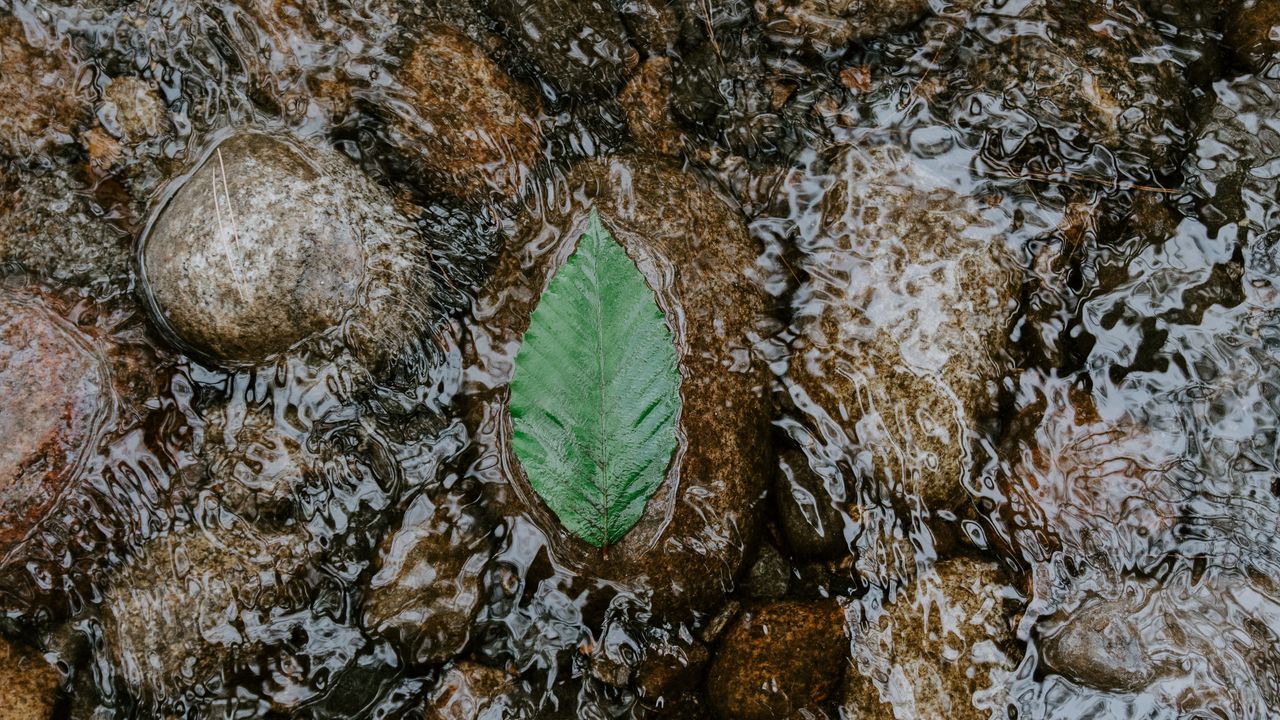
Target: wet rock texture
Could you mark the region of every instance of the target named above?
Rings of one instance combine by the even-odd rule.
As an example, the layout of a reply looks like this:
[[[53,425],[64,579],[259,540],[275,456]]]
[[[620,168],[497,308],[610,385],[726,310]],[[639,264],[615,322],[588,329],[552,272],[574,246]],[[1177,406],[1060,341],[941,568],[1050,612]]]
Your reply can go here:
[[[770,40],[786,48],[804,48],[826,58],[839,56],[853,43],[904,29],[918,21],[930,11],[929,0],[755,0],[754,13]]]
[[[96,446],[101,428],[114,412],[109,370],[90,337],[53,311],[40,294],[0,289],[0,404],[6,409],[0,415],[0,555],[21,540],[55,504],[62,490],[74,480],[85,455]]]
[[[0,637],[0,705],[3,709],[4,717],[14,720],[46,720],[52,717],[58,698],[61,675],[57,670],[36,653],[21,647]]]
[[[1171,550],[1176,541],[1172,536],[1182,504],[1191,501],[1192,489],[1178,473],[1177,454],[1182,443],[1176,434],[1156,432],[1128,418],[1102,419],[1090,395],[1083,391],[1047,382],[1049,391],[1023,411],[1018,423],[1027,429],[1009,453],[1012,467],[1008,509],[1014,542],[1028,560],[1045,561],[1061,549],[1098,567],[1142,567]]]
[[[989,2],[977,2],[968,24],[972,37],[995,37],[999,41],[970,48],[970,75],[977,94],[960,98],[956,104],[958,123],[979,130],[985,137],[984,150],[993,160],[1038,172],[1055,172],[1054,159],[1059,157],[1080,172],[1103,173],[1135,164],[1168,174],[1186,138],[1185,87],[1182,70],[1170,57],[1158,53],[1161,42],[1149,18],[1136,3],[1097,4],[1088,0],[1036,0],[1019,6],[1017,11],[999,9]]]
[[[437,664],[459,654],[467,644],[474,619],[481,606],[483,576],[492,553],[491,522],[480,514],[474,498],[454,496],[433,499],[425,493],[418,495],[405,512],[400,529],[388,536],[381,550],[376,573],[370,579],[364,602],[364,625],[370,632],[392,639],[411,663]],[[479,680],[486,689],[492,684]]]
[[[1274,582],[1219,568],[1193,582],[1185,575],[1172,576],[1166,581],[1130,577],[1098,593],[1091,593],[1071,604],[1070,610],[1040,621],[1041,655],[1047,669],[1089,687],[1116,693],[1144,693],[1184,713],[1235,717],[1264,716],[1270,710],[1261,706],[1278,657],[1275,624],[1280,605],[1276,600]]]
[[[958,720],[986,720],[1007,707],[1006,683],[1018,660],[1011,616],[1018,597],[997,565],[984,561],[957,558],[940,563],[881,607],[865,602],[848,609],[852,629],[853,665],[845,676],[841,717],[851,720],[890,720],[894,718],[954,718]]]
[[[769,465],[766,367],[751,355],[752,337],[769,323],[764,296],[741,278],[750,276],[757,253],[735,208],[695,177],[653,159],[619,159],[585,162],[566,175],[555,196],[572,200],[542,216],[532,214],[519,220],[519,234],[499,260],[495,275],[479,297],[467,350],[467,388],[478,401],[471,423],[483,433],[481,459],[476,463],[504,513],[530,516],[551,541],[556,559],[584,578],[598,578],[650,595],[654,615],[710,610],[729,588],[754,538]],[[637,526],[605,554],[568,535],[529,487],[510,445],[510,421],[505,388],[513,372],[512,363],[543,288],[575,248],[593,209],[638,265],[668,318],[679,318],[673,328],[682,379],[679,429],[686,441],[666,479],[649,502]]]
[[[535,73],[558,93],[581,99],[610,96],[617,91],[638,59],[638,53],[630,46],[625,25],[612,4],[606,0],[483,0],[482,5],[486,13],[500,24],[507,39],[534,69]]]
[[[32,274],[51,281],[99,286],[124,284],[128,280],[131,258],[131,238],[118,228],[104,221],[101,209],[91,196],[87,186],[66,171],[54,170],[38,173],[18,172],[6,177],[0,192],[0,263],[15,263]]]
[[[221,364],[255,364],[322,333],[340,329],[357,353],[373,357],[406,334],[421,332],[431,285],[426,274],[415,270],[414,260],[423,260],[414,228],[397,213],[390,198],[344,158],[334,152],[259,133],[241,132],[219,143],[169,200],[145,239],[142,254],[144,283],[158,321],[195,351]]]
[[[465,197],[481,193],[494,193],[507,199],[515,196],[540,157],[540,132],[534,116],[521,100],[526,93],[484,54],[482,49],[457,30],[435,24],[425,30],[397,76],[410,94],[415,117],[398,117],[395,123],[433,184],[444,191]]]
[[[1265,168],[1280,155],[1280,81],[1257,75],[1247,75],[1218,83],[1213,87],[1213,99],[1201,113],[1195,146],[1184,163],[1190,187],[1196,198],[1200,219],[1212,229],[1232,224],[1256,224],[1256,229],[1264,232],[1272,228],[1277,192],[1275,184]]]
[[[796,717],[835,717],[826,711],[836,695],[847,660],[848,646],[842,609],[833,601],[810,604],[791,601],[781,601],[745,610],[722,638],[707,679],[709,699],[718,716],[724,720],[771,720]]]
[[[291,621],[307,602],[303,589],[308,560],[296,554],[297,536],[265,536],[241,530],[225,531],[192,528],[154,539],[139,549],[109,581],[102,610],[103,636],[108,661],[122,684],[149,707],[159,711],[198,696],[215,697],[242,671],[264,661],[270,666],[271,653],[286,654],[289,642],[299,652],[308,638],[294,635]]]
[[[11,157],[26,158],[47,148],[74,142],[75,129],[88,120],[87,94],[80,84],[80,66],[68,47],[40,47],[47,39],[38,35],[30,36],[25,25],[14,17],[5,17],[0,23],[0,106],[6,109],[0,116],[0,152]]]
[[[425,716],[432,720],[479,720],[483,718],[529,718],[535,715],[520,689],[518,679],[511,676],[501,670],[469,662],[462,662],[448,669],[427,697]]]
[[[952,508],[963,499],[972,456],[972,430],[994,411],[994,389],[1008,365],[1002,355],[1009,319],[1016,307],[1018,284],[992,225],[983,219],[975,202],[944,187],[927,190],[931,182],[923,171],[895,150],[846,151],[833,164],[818,205],[824,221],[801,263],[811,280],[797,293],[792,354],[787,380],[792,402],[815,419],[814,437],[832,450],[810,452],[811,477],[801,465],[792,480],[835,477],[832,457],[851,444],[859,450],[853,466],[896,496],[913,499],[939,511]],[[820,503],[833,501],[826,486],[804,488]],[[841,500],[856,500],[858,488],[850,486]]]
[[[102,124],[114,137],[130,143],[138,143],[162,134],[169,128],[170,122],[166,107],[154,86],[148,81],[131,76],[113,78],[104,91],[97,113]]]
[[[619,97],[633,138],[637,145],[657,154],[677,157],[685,147],[686,142],[671,113],[672,59],[664,57],[654,57],[645,61],[626,85]]]
[[[1237,0],[1228,6],[1223,24],[1223,42],[1241,63],[1254,72],[1263,72],[1276,61],[1280,52],[1280,3],[1273,0]]]

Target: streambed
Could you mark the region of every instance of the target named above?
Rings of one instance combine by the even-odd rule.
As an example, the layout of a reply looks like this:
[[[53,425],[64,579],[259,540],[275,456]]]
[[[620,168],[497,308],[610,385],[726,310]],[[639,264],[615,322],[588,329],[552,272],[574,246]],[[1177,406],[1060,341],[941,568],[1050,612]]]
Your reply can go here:
[[[0,34],[0,716],[20,718],[1096,718],[1272,718],[1280,704],[1280,245],[1276,244],[1280,142],[1280,3],[1263,0],[495,0],[155,1],[5,2]]]

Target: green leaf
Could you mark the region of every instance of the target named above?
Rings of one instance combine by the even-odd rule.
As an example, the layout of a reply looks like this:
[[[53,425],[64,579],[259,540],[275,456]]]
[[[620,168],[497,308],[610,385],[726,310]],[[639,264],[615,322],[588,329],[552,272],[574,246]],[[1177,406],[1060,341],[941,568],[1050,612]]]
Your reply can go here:
[[[662,482],[676,447],[676,421],[681,407],[679,374],[674,339],[652,290],[620,244],[606,230],[593,209],[586,234],[539,300],[516,360],[509,405],[513,423],[513,448],[534,490],[573,534],[598,548],[615,544],[640,520],[646,504]]]

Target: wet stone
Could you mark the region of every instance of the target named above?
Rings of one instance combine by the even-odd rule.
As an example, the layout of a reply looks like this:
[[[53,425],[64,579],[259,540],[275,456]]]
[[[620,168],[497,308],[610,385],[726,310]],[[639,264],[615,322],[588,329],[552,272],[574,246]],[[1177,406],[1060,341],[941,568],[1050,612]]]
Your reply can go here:
[[[1235,0],[1227,10],[1223,22],[1223,43],[1243,65],[1253,72],[1263,72],[1280,58],[1280,3],[1275,0]]]
[[[59,697],[59,690],[62,680],[60,672],[36,653],[0,637],[0,703],[4,717],[10,720],[46,720],[52,716]]]
[[[609,0],[483,0],[484,11],[499,23],[506,37],[533,67],[537,75],[558,93],[581,99],[610,96],[617,91],[638,59],[638,52],[629,45],[627,32],[621,17]]]
[[[88,120],[90,108],[80,84],[80,67],[69,47],[42,47],[36,44],[41,38],[29,36],[22,22],[12,17],[0,19],[0,105],[6,109],[0,117],[0,153],[25,159],[49,148],[74,142],[76,130]]]
[[[842,55],[851,44],[905,29],[917,22],[931,10],[929,0],[754,0],[754,12],[766,35],[772,42],[789,49],[804,49],[830,59]]]
[[[779,599],[786,595],[790,584],[791,565],[783,555],[772,544],[764,543],[760,547],[756,558],[749,570],[745,585],[748,593],[752,598],[760,600],[772,600]]]
[[[721,639],[707,679],[707,691],[712,706],[721,720],[771,720],[796,717],[836,717],[828,708],[837,696],[849,648],[844,626],[844,613],[835,601],[812,603],[781,601],[745,610]]]
[[[825,74],[814,73],[802,65],[776,57],[757,36],[734,32],[713,42],[704,41],[674,59],[671,102],[672,114],[685,128],[720,144],[731,152],[753,159],[788,157],[800,150],[806,137],[821,132],[815,126],[820,119],[815,113],[820,100],[836,89],[835,81]]]
[[[165,133],[170,128],[170,121],[166,107],[156,88],[148,81],[135,77],[123,76],[112,79],[104,91],[102,100],[97,111],[98,120],[113,137],[135,144]]]
[[[1072,614],[1062,626],[1042,641],[1041,655],[1048,669],[1067,674],[1077,681],[1099,689],[1117,691],[1135,691],[1143,689],[1156,676],[1156,664],[1150,656],[1141,632],[1134,624],[1129,603],[1122,601],[1105,601],[1087,605]]]
[[[1159,52],[1163,42],[1140,6],[1133,2],[1099,4],[1086,0],[1035,0],[1021,5],[1016,13],[993,8],[994,1],[982,0],[968,18],[969,37],[982,39],[978,45],[964,48],[969,57],[964,83],[973,86],[973,93],[962,93],[955,103],[955,123],[982,133],[984,152],[995,161],[1036,172],[1049,173],[1064,169],[1106,179],[1119,171],[1140,176],[1172,173],[1187,132],[1186,101],[1187,89],[1182,68],[1166,53]]]
[[[424,665],[444,662],[459,654],[466,645],[483,597],[483,578],[492,553],[491,523],[479,513],[474,500],[452,495],[432,499],[425,491],[414,499],[405,512],[400,528],[386,538],[380,552],[376,571],[371,578],[364,598],[363,625],[370,633],[391,639],[409,663]]]
[[[1183,441],[1176,433],[1152,429],[1130,417],[1102,418],[1091,395],[1060,381],[1048,381],[1041,396],[1022,411],[1013,426],[1024,430],[1008,440],[1005,455],[1012,472],[1004,492],[1008,500],[1000,511],[1017,550],[1029,561],[1047,561],[1062,550],[1098,568],[1122,569],[1151,563],[1176,548],[1176,519],[1193,496],[1190,479],[1179,476],[1177,457]]]
[[[851,720],[888,720],[904,717],[986,720],[1007,707],[1007,682],[1018,661],[1011,610],[1016,609],[1017,595],[998,566],[985,561],[957,558],[940,563],[901,591],[884,606],[868,598],[848,609],[852,630],[853,665],[846,674],[840,718]],[[882,591],[872,588],[873,597]]]
[[[681,16],[676,3],[669,0],[616,0],[616,5],[631,39],[635,46],[647,56],[652,57],[666,55],[674,50],[680,39],[681,25]]]
[[[109,370],[92,338],[52,310],[40,293],[0,289],[0,405],[6,409],[0,415],[0,556],[21,540],[53,508],[64,488],[74,481],[85,455],[95,447],[102,424],[114,411]]]
[[[95,286],[121,285],[127,282],[131,264],[131,237],[102,219],[102,211],[90,196],[90,189],[63,169],[56,169],[39,173],[18,172],[6,178],[0,193],[0,263],[16,263],[32,274],[46,280]]]
[[[464,198],[491,192],[509,199],[514,198],[541,157],[540,132],[533,113],[523,104],[526,93],[484,53],[483,49],[457,30],[441,25],[432,25],[423,31],[397,76],[407,91],[414,115],[397,115],[394,124],[433,185],[440,190]]]
[[[977,427],[995,411],[994,389],[1007,369],[1008,324],[1018,301],[1019,277],[1004,252],[996,226],[981,214],[979,203],[937,184],[908,156],[892,148],[844,151],[832,164],[816,206],[824,221],[806,245],[802,266],[812,278],[799,291],[795,301],[794,340],[787,378],[788,394],[813,426],[801,446],[820,444],[807,451],[812,470],[823,483],[807,482],[815,504],[858,501],[862,487],[841,481],[842,470],[832,460],[843,456],[894,497],[917,499],[933,510],[951,510],[966,497]],[[826,482],[845,494],[835,499]]]
[[[671,113],[672,60],[665,57],[656,57],[646,60],[628,82],[619,98],[635,143],[651,152],[663,155],[678,156],[685,147],[685,140]]]
[[[312,560],[298,551],[306,545],[297,534],[261,534],[240,526],[229,529],[187,528],[151,540],[135,551],[107,583],[102,613],[105,658],[118,679],[144,706],[157,713],[190,704],[200,705],[226,700],[229,692],[251,689],[234,682],[248,670],[264,686],[259,688],[282,711],[313,697],[316,690],[296,675],[296,668],[310,665],[334,676],[360,648],[360,633],[307,610],[317,593]]]
[[[391,198],[338,153],[263,133],[239,132],[217,145],[167,202],[145,239],[142,252],[144,285],[158,322],[190,348],[215,362],[232,365],[256,364],[321,334],[340,332],[347,345],[363,359],[375,360],[426,328],[432,283],[417,264],[426,264],[424,247],[412,224],[398,213]]]
[[[1189,185],[1195,197],[1199,218],[1212,230],[1231,224],[1251,225],[1264,231],[1272,229],[1276,223],[1274,216],[1280,195],[1267,169],[1280,155],[1280,81],[1257,75],[1247,75],[1231,80],[1220,81],[1213,86],[1213,102],[1207,105],[1200,118],[1195,146],[1184,163]]]
[[[752,355],[753,337],[771,332],[765,298],[749,280],[758,252],[734,206],[695,176],[651,158],[622,158],[587,162],[573,169],[554,193],[570,200],[541,215],[531,213],[518,220],[519,233],[498,261],[496,272],[477,300],[466,350],[466,389],[476,401],[469,424],[478,430],[479,459],[473,464],[502,514],[530,519],[546,537],[555,563],[571,568],[581,583],[603,581],[648,598],[654,617],[679,620],[715,609],[732,586],[756,539],[769,466],[767,367]],[[576,246],[594,210],[619,243],[633,256],[666,315],[684,319],[674,329],[683,403],[678,428],[687,442],[680,458],[651,499],[637,525],[605,553],[568,534],[530,486],[511,448],[507,388],[522,338],[543,289]]]
[[[841,487],[829,488],[822,476],[812,470],[803,452],[789,447],[779,454],[779,470],[774,487],[774,495],[782,530],[792,553],[801,558],[833,558],[849,552],[850,548],[845,533],[852,508],[842,499],[835,499],[844,492]]]
[[[449,668],[428,695],[425,705],[425,717],[429,720],[481,720],[490,718],[510,720],[533,717],[533,712],[520,686],[518,679],[501,670],[471,662],[462,662]]]

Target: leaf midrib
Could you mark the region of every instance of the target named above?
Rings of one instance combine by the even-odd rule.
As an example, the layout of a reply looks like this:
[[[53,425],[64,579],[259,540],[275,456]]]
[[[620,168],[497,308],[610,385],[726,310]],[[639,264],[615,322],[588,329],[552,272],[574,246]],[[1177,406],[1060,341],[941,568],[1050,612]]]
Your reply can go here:
[[[598,403],[599,449],[600,459],[597,465],[597,474],[602,502],[601,513],[603,520],[602,534],[605,539],[606,547],[609,538],[610,500],[609,496],[610,472],[610,462],[608,448],[611,440],[608,430],[607,386],[610,381],[606,371],[603,307],[605,295],[601,293],[600,280],[600,273],[602,262],[601,242],[603,234],[598,214],[593,212],[590,219],[591,227],[588,236],[594,244],[592,251],[592,271],[593,291],[600,302],[592,303],[596,334],[597,377]]]

